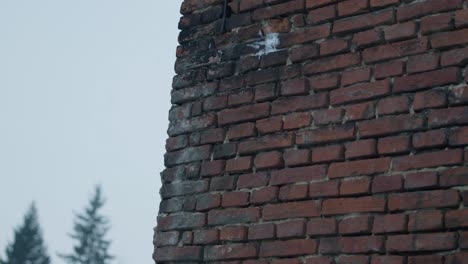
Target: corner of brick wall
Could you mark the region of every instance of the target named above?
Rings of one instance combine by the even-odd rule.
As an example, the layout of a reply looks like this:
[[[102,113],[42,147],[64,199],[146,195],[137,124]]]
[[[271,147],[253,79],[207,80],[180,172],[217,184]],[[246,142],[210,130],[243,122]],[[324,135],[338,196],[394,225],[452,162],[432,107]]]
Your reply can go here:
[[[373,264],[449,264],[468,263],[468,110],[468,1],[456,0],[230,0],[224,34],[222,30],[223,0],[185,0],[181,8],[180,32],[173,85],[165,161],[166,168],[162,173],[161,201],[154,243],[155,247],[154,260],[160,263],[324,264],[368,263]]]

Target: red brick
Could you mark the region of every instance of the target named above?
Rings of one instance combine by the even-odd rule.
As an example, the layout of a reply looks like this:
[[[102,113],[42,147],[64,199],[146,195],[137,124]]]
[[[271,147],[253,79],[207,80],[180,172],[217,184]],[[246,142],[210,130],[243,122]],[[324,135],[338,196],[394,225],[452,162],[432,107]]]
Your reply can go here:
[[[331,178],[336,178],[356,176],[369,175],[386,172],[390,169],[390,165],[391,159],[389,158],[376,158],[378,159],[373,159],[350,161],[338,163],[332,163],[329,168],[328,175]]]
[[[332,74],[327,74],[316,76],[313,77],[309,79],[309,81],[311,89],[318,90],[327,90],[338,87],[339,79],[339,75],[334,73],[330,73]]]
[[[433,167],[453,165],[458,164],[463,162],[463,154],[462,150],[458,149],[451,149],[453,150],[448,150],[432,152],[425,153],[409,156],[398,157],[393,159],[393,167],[392,165],[394,171],[403,171],[422,168],[428,168]]]
[[[339,39],[330,39],[320,43],[320,55],[323,56],[339,53],[350,50],[349,49],[349,44],[347,40]]]
[[[304,1],[300,0],[292,0],[294,1],[289,1],[285,3],[280,4],[271,6],[272,7],[263,8],[254,10],[253,14],[252,15],[252,19],[257,20],[261,20],[279,16],[282,15],[298,12],[304,10],[305,6],[305,5]]]
[[[280,116],[274,116],[276,117],[271,117],[259,120],[256,122],[256,126],[258,133],[263,134],[271,133],[276,132],[281,130],[282,126],[282,120]]]
[[[381,197],[369,197],[351,198],[344,198],[328,199],[323,201],[322,208],[322,215],[330,215],[345,214],[354,213],[377,212],[384,212],[386,203],[385,198]]]
[[[303,220],[293,220],[285,222],[279,223],[276,225],[277,233],[277,237],[280,238],[303,237],[305,233],[305,221]]]
[[[379,101],[377,107],[379,115],[384,115],[402,113],[408,113],[410,105],[409,97],[405,96],[401,96],[397,97],[388,97],[383,99]]]
[[[339,193],[339,181],[337,180],[332,180],[330,181],[319,182],[311,183],[309,186],[309,197],[314,198],[322,197],[337,196]]]
[[[379,46],[366,49],[363,52],[363,59],[366,63],[370,63],[388,59],[398,58],[401,57],[421,53],[427,51],[428,47],[428,41],[426,37],[415,39],[398,42]]]
[[[392,252],[406,252],[419,251],[450,250],[456,247],[455,233],[432,233],[430,234],[417,234],[401,235],[389,236],[387,240],[386,247],[387,251]]]
[[[384,176],[374,177],[374,179],[372,183],[372,193],[389,192],[398,191],[402,189],[403,183],[403,181],[401,175],[391,175],[389,176]]]
[[[444,263],[443,256],[437,255],[425,255],[421,256],[412,256],[408,257],[408,264],[442,264]]]
[[[319,147],[313,148],[312,153],[312,162],[314,163],[318,163],[334,161],[339,161],[344,159],[344,150],[343,146],[339,145],[328,145],[330,146]]]
[[[364,140],[356,141],[345,144],[346,150],[345,155],[346,159],[353,158],[358,158],[371,157],[376,155],[377,154],[376,141],[375,139],[366,139],[368,140]]]
[[[468,127],[458,127],[460,128],[455,128],[450,131],[449,145],[453,146],[468,145]]]
[[[314,120],[314,124],[317,125],[327,125],[333,123],[341,123],[342,118],[343,114],[343,110],[340,108],[334,108],[332,109],[318,110],[313,112]]]
[[[368,263],[369,261],[369,256],[363,255],[340,255],[335,259],[336,264],[341,264],[358,263]]]
[[[330,36],[330,24],[321,24],[323,25],[312,26],[314,27],[301,28],[289,33],[280,36],[280,43],[279,48],[288,47],[293,45],[302,44]]]
[[[304,79],[294,79],[285,81],[281,84],[281,88],[280,90],[282,95],[288,96],[289,95],[293,95],[308,94],[309,90],[309,83]]]
[[[208,246],[204,247],[204,260],[227,260],[232,259],[251,258],[257,256],[257,250],[254,244],[230,244],[228,245],[222,245]]]
[[[320,203],[317,201],[305,201],[301,202],[294,202],[284,203],[272,205],[266,205],[263,210],[263,220],[274,220],[291,218],[306,217],[314,217],[319,216],[320,212]]]
[[[341,83],[344,87],[345,86],[357,83],[369,81],[371,76],[371,72],[369,68],[357,68],[359,69],[355,69],[344,71],[342,74]]]
[[[284,118],[284,122],[283,129],[289,130],[290,129],[295,129],[309,126],[311,123],[311,117],[309,113],[307,112],[303,112],[299,113],[293,113],[285,116]]]
[[[268,242],[263,242],[260,247],[260,252],[259,257],[272,257],[291,256],[306,255],[315,254],[317,251],[317,243],[314,239],[302,240],[297,239],[297,240],[278,241]]]
[[[310,163],[311,161],[310,155],[310,151],[306,149],[290,149],[292,150],[288,150],[283,154],[283,158],[286,166],[293,166],[306,165]]]
[[[431,40],[431,47],[434,48],[444,48],[468,43],[468,29],[460,29],[462,30],[446,32],[438,33],[432,35]]]
[[[370,3],[371,7],[382,7],[390,5],[395,5],[400,3],[400,0],[371,0]],[[372,264],[374,264],[373,262]]]
[[[228,105],[230,106],[234,106],[249,103],[253,102],[253,94],[252,90],[243,90],[234,94],[229,95],[228,100]]]
[[[243,123],[245,124],[234,125],[230,127],[227,133],[227,137],[232,140],[238,139],[246,137],[251,137],[255,135],[255,124],[253,123]]]
[[[426,91],[420,92],[415,94],[413,104],[414,110],[418,111],[429,108],[433,108],[442,107],[447,105],[447,101],[445,92],[442,90],[428,90],[430,91]]]
[[[372,264],[403,264],[405,259],[403,256],[395,256],[389,255],[385,255],[383,256],[372,256],[371,263]]]
[[[347,106],[345,107],[345,111],[346,111],[344,119],[346,121],[352,121],[366,119],[371,119],[375,117],[375,107],[373,102],[365,102],[367,103],[363,103]]]
[[[241,107],[233,109],[228,109],[220,111],[218,115],[218,121],[220,125],[222,125],[239,122],[240,121],[245,121],[258,119],[263,117],[267,117],[269,114],[269,105],[265,103],[261,103],[263,104],[258,104],[246,106]]]
[[[240,0],[240,5],[239,10],[242,12],[253,9],[259,7],[263,5],[263,0]]]
[[[437,110],[433,110],[429,112],[428,123],[430,127],[439,127],[449,125],[462,125],[468,123],[468,107],[454,107],[450,108]]]
[[[403,75],[405,66],[405,62],[401,61],[389,61],[391,62],[386,62],[375,65],[374,72],[374,76],[376,79],[380,79],[393,76],[398,76]]]
[[[255,222],[259,219],[260,215],[260,209],[252,207],[250,208],[231,208],[213,211],[208,212],[208,225],[224,225],[229,224],[246,223]]]
[[[439,61],[439,56],[436,54],[425,54],[421,55],[413,56],[408,59],[407,66],[407,72],[410,73],[414,73],[427,71],[436,69],[438,67]]]
[[[338,126],[321,128],[317,129],[304,131],[300,131],[296,133],[296,143],[299,145],[309,145],[330,142],[330,141],[345,140],[354,139],[354,125],[350,124],[345,124],[347,125],[342,125]]]
[[[455,26],[458,27],[462,27],[468,25],[468,10],[466,9],[462,9],[464,10],[459,10],[455,12]]]
[[[454,253],[450,254],[452,255],[447,255],[445,258],[445,264],[464,264],[466,263],[466,259],[468,259],[468,253],[464,252],[458,252]]]
[[[323,256],[313,256],[315,257],[307,258],[305,260],[305,264],[331,264],[333,263],[333,259],[331,257]]]
[[[290,51],[290,57],[291,61],[295,63],[298,62],[318,57],[319,53],[318,45],[314,44],[304,44],[304,45],[297,47],[291,48]]]
[[[400,7],[397,10],[397,18],[399,21],[403,21],[429,14],[446,11],[453,9],[459,8],[463,5],[461,0],[447,0],[443,2],[436,0],[429,0],[424,2],[420,2],[413,4]]]
[[[388,214],[386,215],[377,215],[374,217],[373,226],[372,232],[376,234],[389,233],[402,232],[407,230],[407,218],[405,214]]]
[[[459,200],[459,196],[457,190],[437,190],[435,191],[430,191],[409,193],[395,194],[391,194],[388,199],[388,209],[392,211],[401,210],[409,210],[426,208],[430,208],[451,207],[458,205]]]
[[[168,138],[166,141],[166,150],[169,151],[178,150],[184,148],[188,146],[188,142],[187,137],[186,135],[180,135],[182,136],[172,137]]]
[[[369,9],[369,1],[367,0],[346,0],[348,1],[340,2],[338,4],[338,15],[341,16],[346,16],[353,15],[365,12]]]
[[[448,228],[453,228],[468,227],[468,209],[462,209],[464,210],[460,210],[448,211],[445,215],[445,226]]]
[[[268,186],[263,188],[252,191],[250,201],[251,203],[258,204],[272,202],[277,200],[278,187],[272,187]]]
[[[316,24],[324,22],[335,18],[337,14],[336,15],[336,10],[334,5],[329,5],[331,6],[327,6],[313,10],[310,11],[307,16],[307,21],[311,24]]]
[[[369,46],[381,42],[383,38],[383,34],[381,30],[379,29],[373,29],[369,30],[355,33],[353,37],[353,43],[357,46],[361,48],[362,47]]]
[[[250,157],[238,157],[240,158],[230,159],[228,160],[226,166],[226,171],[229,172],[238,172],[247,171],[251,170],[252,164],[252,158]]]
[[[467,178],[468,172],[468,168],[464,167],[460,167],[458,168],[454,168],[445,170],[441,173],[440,178],[440,185],[445,187],[447,186],[468,185],[468,176]]]
[[[445,69],[422,73],[401,77],[396,78],[394,82],[393,92],[399,93],[402,92],[409,92],[432,87],[445,85],[454,83],[458,83],[460,74],[459,70],[456,68],[445,68]]]
[[[293,135],[290,133],[284,133],[282,134],[269,135],[242,142],[240,143],[239,148],[239,153],[244,154],[256,152],[261,151],[273,150],[273,149],[289,147],[293,145]]]
[[[417,172],[415,173],[411,173],[406,175],[405,178],[405,189],[427,188],[428,187],[436,187],[438,183],[438,177],[436,172]]]
[[[327,106],[328,104],[328,95],[325,93],[318,93],[318,94],[306,96],[286,97],[281,98],[277,100],[272,103],[272,107],[271,114],[281,114],[291,112],[306,110],[315,109]]]
[[[467,249],[468,247],[468,232],[462,232],[460,235],[460,236],[459,242],[460,248]]]
[[[375,81],[377,82],[359,84],[349,87],[342,88],[334,90],[330,93],[330,101],[332,105],[343,104],[358,101],[366,100],[380,97],[386,95],[390,93],[390,85],[388,80]]]
[[[282,167],[283,165],[282,155],[280,152],[276,151],[270,151],[272,152],[268,152],[257,154],[255,158],[254,163],[257,169],[268,169]]]
[[[300,260],[296,258],[289,258],[287,259],[275,259],[271,261],[271,264],[300,264],[302,263],[301,260]]]
[[[337,232],[337,223],[335,219],[331,218],[321,218],[317,219],[313,219],[308,221],[307,224],[307,234],[313,236],[329,235],[338,233]]]
[[[424,120],[419,117],[411,115],[400,115],[398,116],[394,116],[381,118],[376,120],[364,121],[358,123],[358,129],[361,137],[377,136],[381,136],[389,134],[405,132],[406,131],[412,131],[422,129],[424,126]]]
[[[306,8],[309,9],[314,9],[321,6],[329,4],[336,2],[336,0],[306,0]]]
[[[223,194],[222,199],[222,206],[225,207],[245,206],[248,205],[249,197],[249,193],[247,192],[242,192],[239,191],[235,192],[227,192]]]
[[[315,74],[320,73],[336,70],[342,69],[356,65],[361,62],[360,55],[352,53],[347,53],[349,54],[338,55],[331,57],[324,58],[315,60],[311,62],[307,63],[303,66],[303,73],[307,75]]]
[[[225,241],[242,241],[246,239],[247,237],[247,228],[243,226],[231,226],[220,229],[220,240]]]
[[[250,240],[267,239],[273,238],[275,235],[275,225],[270,223],[263,223],[265,224],[260,224],[254,225],[249,227],[248,235],[248,239]]]
[[[359,234],[370,233],[371,229],[372,219],[370,216],[362,215],[364,216],[359,216],[346,218],[342,219],[339,223],[338,228],[340,234]]]
[[[326,174],[326,166],[322,165],[314,165],[316,166],[311,166],[291,168],[284,169],[271,172],[271,176],[270,185],[280,185],[289,183],[306,182],[325,178]]]
[[[308,188],[309,186],[305,184],[300,184],[302,185],[287,185],[280,188],[279,195],[279,199],[283,201],[295,200],[302,199],[307,197]]]
[[[417,27],[415,22],[410,21],[410,22],[403,23],[397,24],[384,28],[383,30],[385,38],[388,41],[392,41],[405,39],[410,38],[416,36],[417,32]]]
[[[222,174],[224,171],[225,165],[225,161],[223,160],[217,160],[213,161],[206,161],[202,163],[201,169],[200,176],[204,177],[215,176]]]
[[[420,212],[417,212],[409,214],[408,231],[412,232],[416,231],[420,231],[435,230],[443,228],[443,215],[441,211],[424,211]]]
[[[342,33],[361,30],[374,27],[380,25],[385,24],[392,23],[394,19],[393,12],[389,11],[383,11],[381,12],[375,12],[358,16],[337,20],[334,22],[333,33]]]
[[[259,101],[260,102],[264,101],[271,100],[277,97],[277,93],[276,84],[272,83],[274,84],[268,83],[270,84],[263,84],[255,86],[255,95],[254,97],[255,101]]]
[[[359,179],[344,180],[341,182],[340,189],[340,195],[348,195],[365,194],[369,193],[370,189],[370,180],[367,178],[361,178]]]
[[[422,34],[426,34],[438,31],[445,30],[449,29],[451,27],[452,15],[452,14],[448,13],[450,14],[439,14],[431,16],[423,17],[421,20],[420,27]]]
[[[320,243],[319,252],[323,254],[329,254],[358,253],[362,253],[383,252],[384,238],[379,236],[361,236],[359,237],[348,237],[328,238],[324,238],[320,239]]]
[[[461,48],[459,49],[454,49],[447,51],[443,52],[441,56],[441,65],[444,66],[461,65],[465,64],[468,60],[468,48]]]
[[[258,173],[254,174],[246,174],[239,176],[237,184],[238,189],[257,187],[264,186],[268,183],[268,178],[266,174],[264,173]]]
[[[426,132],[417,133],[413,135],[413,137],[412,144],[415,149],[431,148],[446,146],[447,142],[446,136],[444,130],[438,129],[440,130],[433,130]]]

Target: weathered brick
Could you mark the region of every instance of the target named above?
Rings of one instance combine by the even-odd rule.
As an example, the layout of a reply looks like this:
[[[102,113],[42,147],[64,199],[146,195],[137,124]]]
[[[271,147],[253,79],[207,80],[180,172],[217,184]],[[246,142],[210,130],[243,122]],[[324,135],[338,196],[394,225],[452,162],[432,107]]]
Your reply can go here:
[[[328,238],[324,238],[320,239],[320,243],[319,252],[323,254],[337,254],[348,253],[362,253],[383,252],[384,238],[379,236],[361,236],[359,237],[348,237]]]
[[[307,145],[318,144],[332,141],[353,139],[355,137],[354,133],[355,129],[353,124],[343,125],[339,126],[322,128],[311,130],[300,131],[296,133],[296,143],[299,145]]]
[[[337,222],[335,219],[329,218],[321,218],[317,219],[313,219],[308,221],[307,224],[307,234],[313,236],[327,235],[336,234],[337,232]]]
[[[418,90],[428,88],[450,84],[458,82],[460,74],[458,68],[444,68],[446,69],[439,70],[423,73],[401,77],[395,79],[393,88],[393,92],[409,92]]]
[[[220,225],[231,224],[246,223],[255,222],[259,219],[260,215],[260,209],[252,207],[250,208],[244,208],[240,209],[236,208],[231,208],[227,209],[210,211],[208,214],[208,225]]]
[[[462,30],[446,32],[438,33],[432,35],[431,40],[431,47],[434,48],[444,48],[468,43],[468,29],[460,29]]]
[[[335,21],[333,29],[333,33],[343,33],[347,32],[358,31],[374,27],[379,25],[392,23],[394,20],[393,12],[386,10],[388,11],[375,12],[338,20]]]
[[[277,235],[278,238],[285,238],[300,237],[304,236],[305,232],[305,221],[303,220],[292,220],[285,222],[279,223],[276,225]]]
[[[421,129],[424,127],[424,120],[420,117],[409,115],[401,115],[395,116],[381,118],[376,120],[365,121],[359,122],[357,126],[361,137],[377,136],[381,136],[395,133],[409,131],[413,131]]]
[[[389,214],[387,215],[378,215],[374,217],[373,226],[372,232],[376,234],[389,233],[402,232],[407,230],[407,216],[404,214]]]
[[[263,214],[262,215],[264,220],[274,220],[291,218],[306,217],[315,217],[320,215],[320,203],[317,201],[304,201],[302,202],[293,202],[277,204],[266,205],[263,210]]]
[[[441,211],[425,211],[421,212],[417,212],[410,214],[409,213],[408,229],[409,231],[413,231],[434,230],[441,229],[443,226],[443,215]]]
[[[270,242],[263,242],[260,247],[260,251],[259,256],[262,257],[272,257],[291,256],[306,255],[315,254],[317,251],[317,244],[316,240],[310,239],[306,240],[302,240],[297,239],[297,240],[278,241]]]
[[[220,111],[218,115],[218,124],[223,125],[232,123],[236,123],[240,121],[246,121],[259,119],[265,117],[269,116],[269,105],[265,103],[260,103],[262,104],[257,104],[245,106],[233,109],[228,109]]]
[[[334,90],[330,93],[330,101],[332,105],[342,104],[359,101],[371,99],[381,97],[390,93],[390,85],[388,80],[383,80],[369,83],[359,84],[349,87],[342,88]]]
[[[257,256],[257,250],[254,244],[230,244],[228,245],[220,245],[210,246],[204,247],[204,260],[225,260],[234,259],[251,258]]]
[[[424,2],[419,2],[409,5],[404,6],[397,9],[397,18],[399,21],[403,21],[433,13],[447,11],[453,9],[459,8],[462,4],[462,0],[449,0],[442,2],[435,0],[429,0]]]
[[[252,153],[254,152],[271,150],[279,148],[283,148],[292,146],[293,142],[293,135],[290,133],[283,133],[281,134],[269,135],[258,138],[251,140],[245,141],[240,143],[239,148],[239,153],[242,154]]]
[[[340,55],[315,60],[311,62],[307,63],[303,66],[303,73],[308,75],[327,72],[335,70],[339,70],[359,64],[361,61],[360,55],[352,53]]]
[[[201,247],[197,246],[192,246],[178,247],[173,246],[167,247],[158,248],[155,252],[153,256],[154,260],[158,262],[167,261],[196,261],[201,260],[202,256],[201,255]]]
[[[339,163],[332,163],[329,168],[328,175],[331,178],[337,178],[354,176],[367,175],[371,175],[379,173],[387,172],[390,168],[391,158],[378,158],[376,159],[360,160],[343,162]]]
[[[391,194],[388,199],[388,207],[390,211],[403,210],[407,210],[428,208],[452,207],[457,205],[459,201],[459,196],[457,190],[437,190],[431,191],[409,193],[395,194]]]
[[[390,44],[383,45],[366,49],[362,52],[363,60],[367,63],[371,63],[383,60],[391,59],[421,53],[427,51],[428,47],[428,41],[426,37],[415,39],[398,42]]]
[[[315,109],[323,107],[328,104],[328,95],[325,93],[318,93],[318,94],[306,96],[287,97],[276,100],[272,104],[271,114],[281,114],[291,112],[306,110]]]
[[[386,245],[386,249],[391,252],[402,252],[423,251],[446,250],[450,250],[456,247],[456,239],[454,233],[434,233],[430,234],[419,234],[401,235],[389,236]]]
[[[451,149],[453,150],[448,150],[432,152],[425,153],[409,156],[398,157],[393,159],[393,167],[392,165],[394,171],[404,171],[413,169],[433,167],[452,165],[458,164],[463,162],[463,152],[458,149]]]
[[[323,201],[322,208],[322,215],[329,215],[346,214],[353,213],[376,212],[384,212],[386,203],[385,198],[381,197],[375,197],[367,196],[369,197],[351,198],[344,198],[328,199]]]

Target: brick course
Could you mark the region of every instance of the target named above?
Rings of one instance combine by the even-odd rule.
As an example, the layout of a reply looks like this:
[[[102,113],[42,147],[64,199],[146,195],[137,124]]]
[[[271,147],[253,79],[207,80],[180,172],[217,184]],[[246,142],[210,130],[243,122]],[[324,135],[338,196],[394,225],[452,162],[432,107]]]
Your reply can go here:
[[[168,138],[166,142],[165,169],[162,173],[161,201],[155,234],[153,259],[158,263],[305,264],[336,264],[365,263],[369,264],[466,263],[468,256],[468,90],[468,1],[457,0],[229,0],[225,29],[221,31],[224,0],[184,0],[181,8],[180,31],[169,115]],[[262,45],[267,36],[277,41],[274,52],[266,51]]]

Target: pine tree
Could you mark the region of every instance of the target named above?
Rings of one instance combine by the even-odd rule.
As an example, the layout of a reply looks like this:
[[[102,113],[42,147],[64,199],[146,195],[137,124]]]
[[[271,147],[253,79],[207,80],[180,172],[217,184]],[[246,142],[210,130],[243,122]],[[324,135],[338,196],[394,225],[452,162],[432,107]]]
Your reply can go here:
[[[42,232],[39,224],[37,210],[35,205],[33,202],[24,217],[23,224],[14,231],[14,240],[6,247],[6,260],[0,260],[0,264],[50,264],[50,258],[47,253],[46,247],[42,237]]]
[[[75,264],[108,264],[114,258],[108,253],[111,241],[104,239],[109,229],[109,223],[108,219],[100,214],[100,209],[104,206],[105,202],[104,197],[103,199],[100,186],[96,186],[94,195],[90,200],[88,205],[85,209],[83,213],[76,215],[76,219],[74,222],[74,229],[70,237],[76,242],[73,248],[73,252],[69,254],[58,255],[64,259],[66,263]]]

